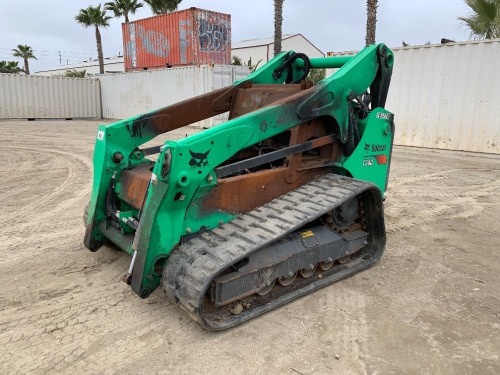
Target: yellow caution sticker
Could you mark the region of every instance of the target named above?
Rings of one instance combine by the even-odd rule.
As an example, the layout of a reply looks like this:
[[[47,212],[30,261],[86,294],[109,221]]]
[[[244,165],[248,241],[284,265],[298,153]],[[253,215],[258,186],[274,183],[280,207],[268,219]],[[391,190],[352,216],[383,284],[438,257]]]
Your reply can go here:
[[[313,231],[309,230],[305,231],[300,233],[300,234],[302,237],[303,238],[313,237],[314,235]]]

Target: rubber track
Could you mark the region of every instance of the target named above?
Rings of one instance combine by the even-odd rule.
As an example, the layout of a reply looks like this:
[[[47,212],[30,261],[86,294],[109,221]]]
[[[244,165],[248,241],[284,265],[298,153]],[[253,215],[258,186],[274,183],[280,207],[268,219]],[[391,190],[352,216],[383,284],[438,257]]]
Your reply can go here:
[[[230,222],[203,234],[182,245],[171,254],[163,273],[163,287],[170,301],[180,304],[194,320],[207,329],[212,330],[224,329],[238,324],[277,306],[272,306],[252,314],[243,314],[228,321],[211,321],[204,317],[201,309],[207,289],[212,281],[223,271],[255,251],[298,229],[307,223],[328,212],[345,201],[375,186],[366,182],[337,175],[330,174],[319,177],[304,185],[254,210],[242,215]],[[288,301],[277,302],[278,306]]]

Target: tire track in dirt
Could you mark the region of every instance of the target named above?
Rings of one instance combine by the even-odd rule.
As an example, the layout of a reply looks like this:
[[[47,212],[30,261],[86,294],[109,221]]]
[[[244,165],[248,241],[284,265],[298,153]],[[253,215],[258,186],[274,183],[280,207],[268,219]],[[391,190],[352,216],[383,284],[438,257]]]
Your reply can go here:
[[[73,228],[77,227],[79,230],[71,229],[62,229],[54,230],[55,225],[48,225],[44,224],[33,228],[33,224],[17,229],[13,229],[9,231],[9,236],[4,239],[2,245],[9,251],[3,253],[2,262],[5,266],[14,266],[24,259],[30,258],[43,250],[43,258],[49,260],[62,255],[65,256],[70,255],[64,252],[74,251],[75,245],[78,249],[83,247],[83,230],[80,219]],[[33,239],[33,237],[38,237],[38,239]]]
[[[281,324],[285,327],[294,327],[294,334],[291,341],[297,344],[303,342],[302,346],[317,346],[321,352],[320,360],[312,361],[300,361],[287,356],[286,350],[279,356],[285,356],[279,364],[284,368],[289,366],[304,374],[332,373],[337,374],[367,374],[367,366],[364,356],[367,348],[368,338],[368,332],[366,324],[366,304],[364,295],[352,289],[347,279],[325,287],[312,295],[300,299],[273,314],[274,325]],[[310,320],[311,316],[328,316],[324,321]],[[279,334],[270,342],[278,342],[281,338]],[[272,353],[273,345],[266,349]],[[275,373],[284,373],[282,368]]]
[[[19,207],[23,207],[24,205],[36,203],[36,201],[40,195],[40,193],[44,193],[43,188],[46,184],[44,183],[49,179],[54,179],[49,183],[52,185],[56,185],[59,181],[61,176],[65,175],[68,169],[64,167],[51,162],[53,158],[47,158],[46,165],[41,166],[41,168],[46,168],[50,164],[50,170],[45,173],[43,182],[39,177],[40,173],[38,168],[33,167],[30,171],[23,172],[15,171],[11,172],[12,177],[10,181],[2,185],[0,189],[0,203],[1,203],[10,209],[6,211],[14,214],[18,212]]]
[[[440,217],[447,220],[458,219],[465,219],[479,215],[485,209],[491,209],[491,203],[482,203],[477,200],[481,198],[496,196],[500,193],[500,180],[495,173],[490,176],[493,180],[475,185],[467,185],[451,186],[445,183],[433,184],[432,191],[427,188],[427,183],[448,179],[448,174],[469,173],[469,176],[481,172],[500,172],[500,170],[490,169],[470,169],[452,169],[416,176],[401,178],[393,182],[391,188],[390,200],[385,207],[388,234],[409,229],[415,226],[430,223]],[[398,217],[401,211],[406,212],[405,220],[392,220]]]
[[[52,372],[79,373],[102,373],[105,368],[115,370],[125,363],[129,363],[142,357],[146,349],[153,351],[159,347],[160,343],[148,344],[139,338],[150,335],[152,331],[164,334],[194,323],[183,320],[161,319],[176,309],[168,308],[169,303],[160,296],[153,296],[152,300],[145,302],[139,299],[129,291],[117,285],[97,287],[94,291],[82,291],[87,296],[98,296],[76,304],[71,303],[73,290],[61,296],[54,307],[47,308],[40,304],[35,304],[30,312],[17,319],[0,322],[0,344],[3,349],[0,358],[0,367],[9,373],[34,371],[42,373]],[[21,358],[27,350],[34,359],[27,362]],[[134,350],[130,350],[130,341],[136,342]],[[110,317],[121,317],[118,319],[110,319]]]
[[[37,153],[44,154],[48,153],[57,155],[56,161],[61,163],[61,167],[54,169],[68,169],[67,176],[61,184],[54,189],[51,193],[12,212],[5,217],[0,222],[8,222],[15,218],[20,219],[32,214],[31,210],[35,207],[39,209],[43,207],[68,191],[76,181],[77,179],[82,177],[82,169],[75,168],[75,161],[84,166],[86,171],[90,171],[92,167],[91,162],[87,159],[68,152],[50,149],[39,149],[30,151]],[[80,201],[83,197],[89,194],[91,186],[90,182],[81,189],[78,189],[75,197],[68,200],[64,200],[64,204],[58,209],[60,210],[72,205],[76,202]],[[14,146],[6,146],[12,149],[29,150],[29,148]],[[37,215],[38,220],[45,217],[43,213],[41,216]]]
[[[81,243],[82,230],[79,225],[76,232],[74,226],[66,226],[74,219],[70,209],[80,205],[83,200],[87,200],[91,189],[91,181],[90,177],[92,165],[90,159],[72,152],[43,148],[34,150],[30,147],[7,145],[2,151],[6,150],[11,154],[22,158],[29,154],[32,161],[21,163],[23,167],[21,171],[16,171],[16,165],[12,163],[12,174],[24,185],[1,194],[1,199],[8,208],[0,218],[0,230],[3,240],[3,245],[7,250],[3,255],[2,261],[6,264],[14,264],[35,254],[43,248],[59,247],[63,249],[73,243]],[[36,165],[39,160],[43,160],[43,164]]]
[[[437,254],[430,241],[430,251],[405,245],[407,234],[418,238],[418,226],[424,224],[427,231],[440,230],[440,221],[465,215],[464,223],[478,211],[484,217],[484,211],[498,206],[498,176],[498,167],[491,172],[480,165],[481,157],[474,162],[482,172],[461,172],[460,163],[471,158],[448,155],[441,162],[438,157],[425,157],[430,151],[420,152],[399,148],[404,168],[396,163],[386,206],[387,228],[408,222],[408,233],[392,233],[389,239],[387,253],[380,264],[353,277],[327,287],[234,329],[221,333],[205,333],[175,306],[168,304],[161,293],[155,293],[147,300],[142,300],[118,279],[129,263],[129,258],[106,247],[97,253],[87,252],[81,244],[83,232],[79,210],[83,203],[81,188],[90,185],[91,151],[95,135],[86,122],[77,127],[72,124],[62,130],[54,145],[44,136],[51,128],[52,124],[25,124],[35,130],[16,136],[15,144],[27,150],[34,139],[42,139],[44,150],[52,147],[61,153],[45,154],[62,175],[58,182],[70,176],[66,162],[71,164],[73,180],[66,191],[44,203],[43,209],[29,208],[41,216],[11,216],[13,226],[19,228],[1,236],[4,244],[0,273],[4,287],[0,294],[0,373],[113,374],[159,373],[256,374],[366,374],[419,373],[432,362],[436,374],[456,372],[486,360],[497,345],[479,331],[465,327],[472,314],[477,322],[491,323],[490,315],[480,315],[486,300],[480,300],[480,293],[492,285],[481,284],[472,308],[463,304],[462,292],[454,286],[457,282],[482,275],[479,270],[469,274],[462,268],[456,269],[457,259],[444,263],[439,256],[449,256],[444,250]],[[30,169],[43,167],[26,160],[19,164],[23,168],[18,178],[37,178]],[[444,357],[462,345],[465,349],[457,353],[471,356],[476,363],[454,358],[454,365]],[[461,337],[453,336],[454,327],[446,321],[450,316],[458,322]],[[498,301],[489,296],[491,311],[497,312]],[[11,176],[1,163],[0,178]],[[399,332],[416,332],[405,341]],[[477,186],[467,183],[468,176],[478,179]],[[76,155],[87,161],[87,166],[70,157]],[[445,171],[426,173],[442,165]],[[15,157],[8,157],[9,163],[19,163]],[[450,335],[453,341],[443,342],[445,335]],[[21,150],[8,149],[17,157]],[[468,266],[477,258],[466,258]],[[420,221],[419,214],[422,209],[425,220]],[[443,233],[450,238],[458,233]],[[443,321],[432,323],[436,316]],[[461,253],[454,253],[456,257],[466,257]],[[414,340],[423,337],[423,344]],[[18,131],[13,125],[11,135]]]
[[[368,337],[365,296],[344,286],[337,285],[336,290],[332,293],[334,296],[331,307],[325,311],[331,311],[340,310],[342,320],[341,324],[330,327],[330,332],[334,337],[333,346],[341,359],[335,369],[334,373],[351,374],[367,374],[367,365],[364,356],[367,349],[368,341]]]
[[[3,231],[5,235],[14,235],[18,232],[29,227],[36,227],[38,223],[63,211],[81,201],[89,195],[91,188],[91,181],[88,180],[88,176],[92,167],[90,161],[87,159],[68,152],[46,149],[38,149],[37,152],[45,154],[46,153],[56,155],[56,161],[62,166],[53,168],[57,170],[66,170],[66,175],[61,183],[56,186],[52,186],[44,187],[50,189],[50,193],[40,198],[35,197],[28,203],[4,215],[0,220],[0,225],[5,225]],[[10,148],[23,150],[26,148],[20,147],[12,147]],[[10,199],[16,199],[15,193]],[[11,225],[14,223],[20,223],[17,225]],[[36,180],[31,183],[37,183]]]

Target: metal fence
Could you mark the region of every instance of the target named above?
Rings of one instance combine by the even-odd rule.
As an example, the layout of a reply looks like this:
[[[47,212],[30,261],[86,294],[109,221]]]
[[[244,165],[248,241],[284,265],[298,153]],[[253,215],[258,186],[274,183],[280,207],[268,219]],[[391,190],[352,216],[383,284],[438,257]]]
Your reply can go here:
[[[102,108],[103,116],[107,118],[126,118],[170,105],[179,101],[203,94],[222,87],[230,85],[235,81],[249,75],[248,67],[225,65],[200,65],[159,70],[150,70],[118,74],[97,76],[101,83]],[[199,122],[195,126],[210,127],[224,120],[228,115],[221,115]]]
[[[209,66],[193,66],[161,70],[152,70],[96,76],[101,83],[102,106],[103,118],[126,118],[160,108],[191,97],[205,93],[209,90],[209,75],[211,74]]]
[[[8,74],[0,74],[0,119],[33,118],[101,118],[99,81],[95,79],[85,79],[58,77],[31,76]]]
[[[395,114],[396,129],[395,144],[432,148],[471,151],[500,154],[500,108],[497,91],[500,86],[500,71],[498,65],[500,61],[500,40],[461,43],[431,46],[423,46],[395,49],[395,66],[386,107]]]

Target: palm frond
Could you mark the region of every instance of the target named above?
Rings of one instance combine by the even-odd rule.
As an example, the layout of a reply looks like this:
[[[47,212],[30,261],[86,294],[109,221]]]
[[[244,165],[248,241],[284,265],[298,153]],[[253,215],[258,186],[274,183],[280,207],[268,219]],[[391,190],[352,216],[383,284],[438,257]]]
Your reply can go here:
[[[177,10],[178,6],[181,2],[183,0],[144,0],[146,4],[148,4],[155,15],[163,14],[171,12]]]
[[[469,29],[470,33],[470,38],[475,39],[487,39],[500,38],[500,0],[464,0],[465,4],[470,8],[471,12],[467,17],[458,17],[458,19],[463,25]]]
[[[80,9],[79,13],[75,16],[75,20],[79,23],[86,28],[93,26],[101,27],[105,27],[105,28],[109,26],[109,20],[114,18],[106,14],[106,9],[101,9],[101,4],[94,7],[90,6],[84,9]]]

